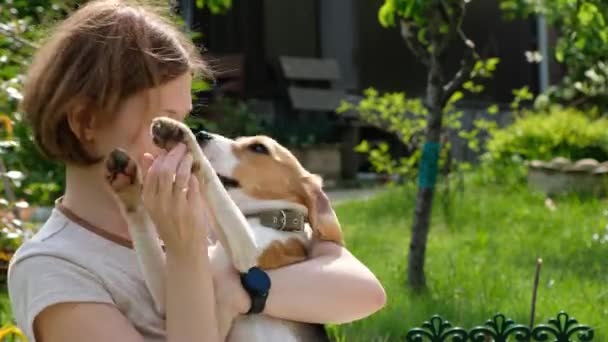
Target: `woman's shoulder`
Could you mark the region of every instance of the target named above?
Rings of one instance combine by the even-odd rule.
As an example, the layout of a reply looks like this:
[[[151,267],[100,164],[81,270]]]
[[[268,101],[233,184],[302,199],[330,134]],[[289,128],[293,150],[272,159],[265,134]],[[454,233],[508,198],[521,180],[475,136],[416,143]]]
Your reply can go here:
[[[25,332],[29,339],[33,340],[33,322],[36,316],[45,309],[55,304],[70,302],[91,302],[113,304],[112,297],[101,274],[88,261],[86,255],[69,249],[68,245],[74,246],[78,241],[69,231],[69,225],[63,225],[50,219],[40,230],[37,234],[22,245],[11,259],[7,275],[8,292],[14,317],[19,327]]]
[[[90,231],[65,215],[59,209],[54,209],[47,220],[33,236],[25,241],[17,250],[11,260],[10,267],[13,267],[27,259],[36,258],[45,259],[52,258],[75,262],[92,262],[96,260],[96,256],[112,257],[122,253],[130,253],[129,249],[112,242]]]
[[[70,302],[106,303],[118,307],[143,335],[164,338],[163,317],[154,310],[154,303],[139,269],[137,258],[134,250],[84,226],[56,210],[36,234],[21,246],[10,262],[8,274],[8,284],[9,296],[15,320],[29,338],[33,336],[33,321],[42,310],[55,304]]]

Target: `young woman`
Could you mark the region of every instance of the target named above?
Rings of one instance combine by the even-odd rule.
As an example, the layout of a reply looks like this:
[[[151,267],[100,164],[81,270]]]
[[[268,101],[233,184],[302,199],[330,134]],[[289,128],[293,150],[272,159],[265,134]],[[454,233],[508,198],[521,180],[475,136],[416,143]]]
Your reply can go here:
[[[59,25],[37,53],[27,76],[22,108],[32,126],[35,141],[46,155],[66,164],[66,188],[51,216],[34,238],[23,245],[13,258],[9,272],[9,294],[17,323],[32,341],[57,342],[104,341],[218,341],[215,307],[219,305],[234,317],[249,310],[250,300],[234,270],[213,268],[206,241],[209,225],[200,209],[203,205],[195,179],[186,173],[192,160],[181,144],[166,154],[155,147],[149,133],[150,121],[157,116],[168,116],[183,120],[191,109],[191,77],[210,75],[195,48],[178,30],[151,10],[115,0],[89,2]],[[313,248],[311,260],[269,272],[272,283],[264,314],[291,320],[318,323],[342,323],[362,318],[380,309],[386,303],[384,290],[371,272],[345,249],[332,243],[319,242]],[[125,222],[104,179],[104,157],[117,146],[137,157],[146,178],[145,184],[155,184],[153,196],[144,196],[144,201],[165,244],[167,260],[167,305],[165,317],[158,313],[140,272]]]

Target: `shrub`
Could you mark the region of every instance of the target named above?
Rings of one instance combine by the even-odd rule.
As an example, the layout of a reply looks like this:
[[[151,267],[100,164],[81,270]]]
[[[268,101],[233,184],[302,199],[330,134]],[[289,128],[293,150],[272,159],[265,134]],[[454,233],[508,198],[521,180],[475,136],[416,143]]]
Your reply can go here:
[[[14,177],[8,177],[9,183],[1,182],[2,193],[13,190],[16,197],[35,204],[50,205],[63,186],[63,167],[42,157],[32,140],[29,126],[24,122],[22,113],[17,112],[18,102],[22,99],[21,91],[23,83],[23,75],[36,48],[37,44],[55,20],[64,16],[76,0],[59,1],[43,0],[10,1],[0,5],[0,157],[5,168]],[[14,188],[7,191],[6,186]]]
[[[225,97],[219,99],[208,105],[196,110],[188,117],[186,122],[194,130],[205,130],[232,138],[260,134],[268,124],[256,113],[250,111],[245,102],[235,99]]]
[[[517,116],[514,123],[503,129],[492,130],[486,146],[487,152],[486,158],[492,162],[507,163],[513,160],[549,160],[559,156],[565,157],[574,160],[585,158],[593,158],[601,161],[608,160],[608,119],[599,117],[597,112],[585,112],[572,108],[564,108],[555,106],[544,112],[529,112],[523,111],[521,116]]]

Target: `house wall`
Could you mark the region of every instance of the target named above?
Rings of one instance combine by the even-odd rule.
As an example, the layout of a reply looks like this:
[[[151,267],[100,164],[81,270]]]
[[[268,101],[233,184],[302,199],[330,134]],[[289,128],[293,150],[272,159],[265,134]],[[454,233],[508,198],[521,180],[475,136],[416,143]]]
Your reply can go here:
[[[330,1],[321,1],[319,13],[319,30],[321,51],[320,56],[324,58],[332,58],[336,60],[340,66],[341,70],[341,79],[335,86],[349,90],[359,90],[358,67],[356,57],[359,32],[359,27],[356,3],[352,0],[332,0]]]
[[[463,27],[464,32],[476,43],[478,52],[484,57],[498,57],[502,59],[492,82],[487,82],[487,91],[476,100],[508,102],[512,99],[511,90],[528,84],[532,90],[537,90],[537,67],[526,62],[524,52],[535,48],[535,22],[519,20],[509,22],[502,20],[497,0],[484,0],[470,2]],[[359,87],[365,88],[373,85],[381,90],[390,91],[402,90],[411,95],[420,95],[424,93],[426,82],[426,68],[414,58],[401,38],[398,28],[386,29],[379,24],[377,14],[383,0],[356,0],[359,29],[356,57],[360,80]],[[454,47],[448,51],[449,60],[446,74],[451,76],[458,68],[460,59],[463,53],[463,47]],[[454,46],[459,45],[455,41]]]
[[[274,0],[234,0],[232,9],[228,14],[212,16],[197,9],[193,19],[193,29],[202,31],[205,37],[203,41],[210,52],[219,54],[230,53],[244,53],[246,57],[247,96],[272,96],[277,90],[277,79],[276,58],[280,55],[308,57],[329,57],[338,59],[342,70],[342,81],[337,85],[357,92],[370,86],[386,91],[405,91],[411,95],[420,95],[424,93],[426,81],[426,70],[411,54],[402,39],[397,28],[387,29],[379,25],[377,13],[384,0],[300,0],[296,1]],[[538,66],[527,63],[524,52],[536,48],[534,20],[503,21],[497,0],[483,0],[470,2],[464,26],[464,30],[477,45],[478,52],[484,57],[500,57],[501,62],[493,80],[486,82],[487,90],[474,100],[493,102],[508,102],[512,99],[511,90],[528,84],[534,92],[538,87]],[[449,52],[447,75],[454,73],[458,69],[463,47],[455,45]]]

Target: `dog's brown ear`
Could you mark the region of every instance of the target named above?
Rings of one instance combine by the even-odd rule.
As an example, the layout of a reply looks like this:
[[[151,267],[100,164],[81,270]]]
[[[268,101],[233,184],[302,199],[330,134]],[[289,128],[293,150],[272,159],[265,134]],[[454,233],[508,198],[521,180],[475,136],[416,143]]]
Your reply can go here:
[[[319,240],[332,241],[340,245],[344,245],[343,237],[341,227],[337,217],[331,205],[328,197],[322,189],[322,181],[320,177],[316,175],[311,175],[306,178],[305,183],[306,202],[308,208],[310,224],[313,230],[314,237]]]

